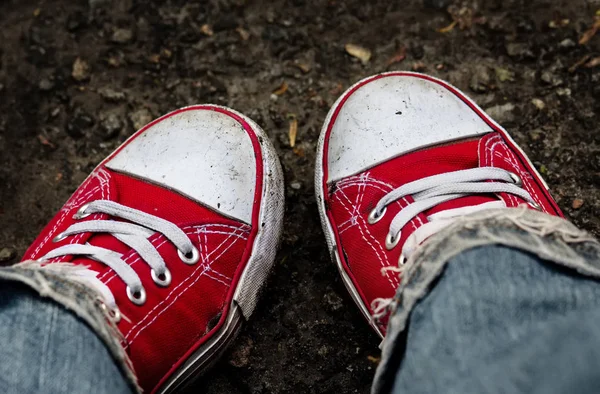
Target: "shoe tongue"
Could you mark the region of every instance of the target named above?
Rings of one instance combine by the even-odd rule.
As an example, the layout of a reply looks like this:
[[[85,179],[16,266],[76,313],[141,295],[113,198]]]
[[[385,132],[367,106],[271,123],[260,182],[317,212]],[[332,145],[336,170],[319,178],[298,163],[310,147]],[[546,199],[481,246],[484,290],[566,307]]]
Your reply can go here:
[[[479,145],[480,139],[472,139],[468,140],[452,143],[429,148],[401,156],[371,170],[371,174],[378,179],[387,179],[398,186],[423,178],[444,173],[476,168],[480,167],[479,152]],[[442,203],[424,212],[425,216],[445,210],[475,205],[498,200],[495,195],[470,195]]]
[[[196,224],[200,222],[213,221],[222,216],[190,199],[161,186],[150,183],[130,176],[105,169],[109,173],[108,180],[109,184],[108,191],[104,198],[134,209],[144,212],[169,221],[182,227],[186,225]],[[107,233],[87,233],[79,243],[87,243],[123,254],[127,253],[132,249]],[[82,256],[75,256],[72,262],[78,264],[83,264],[100,273],[109,269],[106,265]],[[96,219],[122,220],[118,218],[112,218],[104,215]]]
[[[480,139],[456,143],[435,151],[432,157],[440,163],[447,163],[438,165],[441,168],[439,172],[433,174],[471,169],[480,167],[479,152],[479,147]],[[493,201],[498,201],[498,197],[492,194],[478,194],[476,195],[469,195],[455,199],[439,204],[424,212],[426,216],[442,211],[470,206],[474,206]]]

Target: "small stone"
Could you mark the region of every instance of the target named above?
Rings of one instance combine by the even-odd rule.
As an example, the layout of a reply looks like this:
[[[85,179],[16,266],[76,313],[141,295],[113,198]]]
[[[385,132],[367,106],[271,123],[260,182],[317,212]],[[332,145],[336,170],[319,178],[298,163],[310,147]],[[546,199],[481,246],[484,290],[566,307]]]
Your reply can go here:
[[[564,82],[560,77],[553,73],[547,70],[541,73],[540,79],[545,83],[549,85],[556,86],[562,85]]]
[[[500,123],[511,122],[514,120],[514,113],[515,105],[511,103],[507,103],[502,105],[497,105],[486,109],[486,111],[490,117],[491,117],[495,120]]]
[[[576,46],[576,43],[572,40],[567,38],[567,39],[562,40],[559,44],[559,47],[565,49],[567,49],[572,48]]]
[[[514,81],[515,77],[515,73],[512,71],[508,69],[499,67],[496,67],[495,70],[496,77],[500,82],[513,81]]]
[[[571,90],[570,88],[560,88],[556,90],[556,94],[561,97],[566,96],[566,97],[571,96],[572,91]]]
[[[536,57],[528,45],[524,43],[509,43],[505,45],[507,53],[510,57],[524,59],[532,59]]]
[[[120,101],[125,100],[126,96],[123,92],[120,92],[115,90],[111,88],[105,87],[106,88],[101,88],[97,91],[100,95],[100,96],[109,101],[117,102]]]
[[[123,44],[127,43],[131,41],[133,37],[133,33],[132,30],[123,28],[118,28],[113,31],[113,33],[111,37],[111,41],[115,43]]]
[[[300,190],[302,186],[302,184],[300,182],[296,181],[290,183],[290,187],[295,190]]]
[[[118,135],[123,127],[123,125],[120,118],[117,114],[113,113],[110,113],[101,115],[100,123],[102,130],[105,132],[104,137],[105,139],[109,139],[113,138]]]
[[[73,64],[72,69],[72,77],[77,81],[81,82],[85,81],[89,78],[89,74],[90,68],[88,63],[84,60],[78,57]]]
[[[482,65],[475,66],[475,68],[472,76],[470,82],[469,86],[471,90],[477,93],[485,93],[488,89],[491,79],[489,71],[487,67]]]
[[[138,130],[153,120],[151,113],[146,108],[142,108],[137,110],[130,114],[129,118],[135,130]]]
[[[539,141],[542,137],[544,133],[543,130],[539,129],[535,129],[528,132],[529,136],[529,138],[533,141]]]
[[[43,78],[39,83],[39,85],[38,86],[41,91],[49,91],[53,89],[55,85],[53,81],[47,78]]]
[[[572,202],[572,208],[575,209],[580,209],[584,204],[584,200],[576,198]]]
[[[545,102],[538,98],[533,98],[531,101],[532,103],[537,109],[542,110],[546,107]]]
[[[6,247],[2,247],[4,248],[0,248],[0,262],[7,262],[11,260],[16,256],[16,252],[14,249]]]

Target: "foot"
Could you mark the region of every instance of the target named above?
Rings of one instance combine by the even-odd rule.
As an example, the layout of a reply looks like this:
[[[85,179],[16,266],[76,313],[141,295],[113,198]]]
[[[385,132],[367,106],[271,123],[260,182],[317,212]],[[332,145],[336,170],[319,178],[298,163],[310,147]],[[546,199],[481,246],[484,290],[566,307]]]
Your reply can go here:
[[[333,106],[323,127],[319,143],[315,186],[321,218],[330,251],[353,298],[373,327],[381,336],[385,336],[386,320],[382,314],[400,283],[399,271],[406,260],[425,239],[449,224],[458,216],[484,209],[524,206],[554,215],[562,216],[546,185],[529,160],[504,129],[461,92],[443,81],[421,74],[402,72],[395,72],[373,76],[359,82],[344,93]]]
[[[98,166],[67,202],[26,252],[25,260],[41,260],[47,270],[69,263],[80,267],[74,280],[83,281],[99,293],[110,316],[122,334],[122,343],[130,358],[142,389],[148,392],[177,390],[215,359],[254,310],[258,293],[272,265],[280,232],[284,207],[282,173],[277,157],[266,135],[254,122],[238,113],[223,107],[204,105],[184,108],[164,116],[141,129]]]

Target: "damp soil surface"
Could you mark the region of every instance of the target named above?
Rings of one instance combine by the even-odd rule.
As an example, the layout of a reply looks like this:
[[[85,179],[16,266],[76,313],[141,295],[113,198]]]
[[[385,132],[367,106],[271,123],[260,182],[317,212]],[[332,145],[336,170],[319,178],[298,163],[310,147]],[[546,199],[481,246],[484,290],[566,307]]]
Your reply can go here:
[[[257,311],[232,347],[193,391],[212,393],[367,393],[379,359],[378,340],[350,299],[327,252],[314,198],[313,176],[316,145],[322,122],[337,96],[352,83],[371,74],[392,70],[418,70],[446,79],[469,94],[511,132],[549,184],[556,199],[568,218],[597,236],[600,232],[600,134],[598,130],[600,101],[600,37],[592,31],[600,0],[501,0],[459,1],[437,0],[370,1],[358,0],[1,0],[0,5],[0,261],[4,264],[16,263],[35,236],[98,162],[143,124],[176,108],[200,102],[228,105],[250,116],[265,129],[277,150],[286,174],[286,214],[282,246]],[[290,124],[297,120],[295,147],[290,146]]]

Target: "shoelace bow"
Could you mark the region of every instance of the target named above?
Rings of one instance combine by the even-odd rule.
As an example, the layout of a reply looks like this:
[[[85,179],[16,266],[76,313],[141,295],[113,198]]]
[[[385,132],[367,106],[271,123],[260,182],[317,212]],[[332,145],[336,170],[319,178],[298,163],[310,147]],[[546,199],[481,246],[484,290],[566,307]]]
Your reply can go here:
[[[478,168],[449,172],[431,176],[408,183],[390,192],[379,200],[367,219],[370,224],[375,224],[384,216],[388,205],[404,197],[411,195],[414,201],[398,212],[392,221],[385,241],[386,249],[391,250],[398,244],[401,237],[402,228],[418,215],[442,203],[470,195],[481,194],[506,193],[514,195],[524,200],[536,209],[540,209],[539,205],[526,190],[522,189],[522,180],[518,175],[503,169],[491,167]],[[422,242],[429,237],[452,223],[457,217],[482,210],[507,207],[503,201],[499,200],[470,206],[445,210],[428,216],[428,222],[416,229],[406,240],[402,246],[402,250],[397,267],[386,267],[382,269],[382,275],[388,271],[401,272],[404,264]],[[375,298],[371,305],[375,318],[384,316],[393,299],[382,298]]]
[[[171,222],[147,213],[107,200],[98,200],[81,206],[73,218],[78,220],[97,213],[101,213],[129,221],[125,222],[110,220],[91,220],[75,223],[54,238],[54,242],[60,241],[69,236],[84,233],[108,233],[137,252],[141,258],[150,266],[152,278],[157,285],[165,287],[171,283],[171,274],[164,260],[155,247],[148,239],[156,232],[161,233],[176,247],[180,258],[184,263],[192,265],[199,261],[199,252],[182,229]],[[68,244],[52,250],[39,260],[44,261],[54,258],[69,255],[81,255],[105,264],[127,285],[127,296],[135,305],[143,305],[146,299],[146,293],[139,276],[122,258],[121,254],[109,249],[88,244]],[[94,276],[86,275],[83,279],[99,291],[111,308],[116,309],[114,297],[106,285]]]

